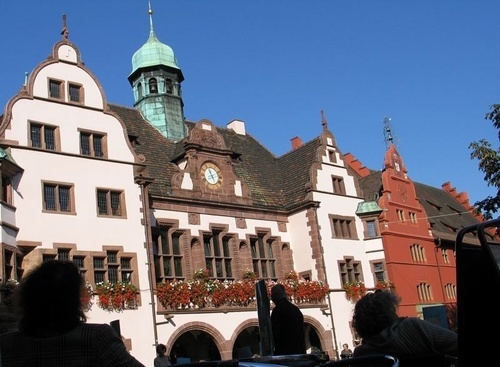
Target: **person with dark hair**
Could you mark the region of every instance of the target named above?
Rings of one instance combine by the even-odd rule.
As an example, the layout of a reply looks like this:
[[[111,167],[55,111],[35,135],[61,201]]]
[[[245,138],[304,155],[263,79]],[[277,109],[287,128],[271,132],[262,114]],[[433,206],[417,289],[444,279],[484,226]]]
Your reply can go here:
[[[343,359],[347,359],[352,358],[353,354],[352,350],[350,349],[348,344],[346,343],[345,342],[342,346],[343,348],[340,354],[340,358]]]
[[[363,296],[355,305],[353,317],[353,327],[362,339],[361,344],[355,347],[353,355],[355,357],[363,355],[380,353],[393,355],[399,357],[402,361],[406,358],[416,357],[424,355],[458,356],[458,335],[453,331],[425,320],[415,317],[399,317],[397,311],[401,300],[396,294],[389,291],[376,290]]]
[[[127,350],[121,338],[109,324],[86,324],[87,318],[83,311],[81,299],[85,284],[77,266],[69,261],[50,260],[44,262],[30,272],[21,280],[15,300],[19,315],[18,330],[0,334],[1,367],[22,366],[86,366],[90,367],[105,366],[117,366],[144,367]]]
[[[271,299],[275,305],[271,313],[271,323],[274,342],[274,355],[306,354],[305,341],[304,318],[299,308],[288,300],[284,286],[281,284],[275,284],[271,290]]]
[[[156,347],[157,357],[155,357],[154,362],[154,367],[164,367],[171,366],[171,362],[168,356],[165,355],[165,354],[167,350],[165,345],[160,343]]]

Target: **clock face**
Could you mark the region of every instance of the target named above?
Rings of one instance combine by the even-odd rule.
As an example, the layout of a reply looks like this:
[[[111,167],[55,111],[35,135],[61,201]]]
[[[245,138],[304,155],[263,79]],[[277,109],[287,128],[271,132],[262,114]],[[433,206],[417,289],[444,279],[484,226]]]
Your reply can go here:
[[[216,184],[219,178],[219,176],[217,172],[214,168],[210,167],[208,167],[205,171],[205,175],[204,173],[205,178],[208,183],[213,185]]]
[[[222,174],[218,166],[211,162],[207,162],[202,165],[201,170],[201,176],[204,180],[206,186],[211,189],[218,189],[222,184]]]

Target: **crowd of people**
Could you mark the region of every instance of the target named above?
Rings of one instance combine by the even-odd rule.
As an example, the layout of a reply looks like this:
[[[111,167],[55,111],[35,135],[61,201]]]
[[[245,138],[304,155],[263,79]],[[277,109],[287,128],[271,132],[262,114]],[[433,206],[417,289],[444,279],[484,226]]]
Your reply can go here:
[[[129,353],[121,337],[109,324],[89,324],[82,307],[81,296],[84,285],[84,280],[75,264],[69,261],[50,260],[45,261],[25,276],[20,283],[15,299],[19,316],[18,329],[0,335],[1,367],[20,366],[114,366],[139,367],[144,366]],[[377,354],[389,354],[401,358],[431,354],[458,357],[458,337],[454,331],[415,317],[398,317],[399,297],[394,292],[377,290],[366,294],[355,304],[352,321],[353,326],[362,341],[353,352],[345,342],[340,355],[341,359]],[[271,299],[274,304],[270,317],[274,342],[274,355],[306,354],[304,317],[300,309],[288,299],[285,287],[277,283],[271,290]],[[157,356],[153,360],[154,367],[172,366],[165,344],[156,344]]]

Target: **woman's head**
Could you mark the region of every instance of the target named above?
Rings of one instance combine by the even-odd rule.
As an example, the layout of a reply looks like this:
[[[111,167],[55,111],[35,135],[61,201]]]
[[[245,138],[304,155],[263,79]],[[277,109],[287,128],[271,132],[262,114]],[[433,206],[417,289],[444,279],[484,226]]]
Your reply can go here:
[[[20,329],[25,333],[33,336],[66,332],[72,329],[82,322],[87,321],[82,309],[81,298],[84,287],[84,281],[77,267],[70,261],[49,260],[45,261],[26,275],[21,281],[18,296],[19,311],[21,315],[20,322]]]
[[[158,344],[156,348],[156,351],[158,355],[164,355],[166,352],[166,346],[163,344]]]
[[[361,338],[377,335],[384,329],[398,319],[397,310],[400,300],[400,298],[394,293],[387,291],[374,291],[376,292],[366,294],[356,303],[353,316],[353,326]]]

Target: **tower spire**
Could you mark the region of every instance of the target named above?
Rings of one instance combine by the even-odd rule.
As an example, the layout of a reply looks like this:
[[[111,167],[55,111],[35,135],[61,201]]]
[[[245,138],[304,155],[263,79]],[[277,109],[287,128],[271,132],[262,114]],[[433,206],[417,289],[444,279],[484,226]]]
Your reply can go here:
[[[153,19],[152,17],[153,13],[153,11],[151,5],[151,1],[148,1],[148,11],[150,23],[150,37],[153,36],[154,36]]]

